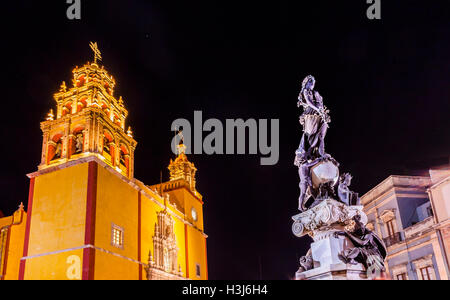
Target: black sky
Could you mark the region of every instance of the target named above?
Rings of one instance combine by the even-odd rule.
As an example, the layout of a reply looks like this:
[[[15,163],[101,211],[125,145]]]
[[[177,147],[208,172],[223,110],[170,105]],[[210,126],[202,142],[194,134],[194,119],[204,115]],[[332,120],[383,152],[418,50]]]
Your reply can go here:
[[[2,165],[0,209],[9,215],[22,200],[26,205],[29,181],[25,174],[35,171],[40,160],[42,137],[39,125],[50,108],[55,108],[53,97],[62,81],[71,82],[71,70],[76,65],[80,66],[92,59],[89,41],[97,41],[103,55],[103,65],[117,80],[116,96],[122,95],[129,113],[127,124],[132,126],[138,145],[135,155],[135,177],[147,184],[159,183],[160,170],[167,179],[167,166],[170,158],[171,122],[179,117],[193,121],[193,110],[201,110],[204,118],[280,119],[280,160],[276,166],[259,166],[259,156],[245,155],[190,155],[198,170],[198,190],[204,195],[205,229],[208,236],[209,279],[289,279],[297,269],[297,258],[306,252],[310,240],[295,238],[291,232],[291,216],[297,213],[298,177],[293,160],[301,135],[296,102],[301,80],[310,73],[317,78],[316,88],[324,98],[325,105],[331,110],[331,123],[326,139],[326,150],[341,163],[341,172],[351,172],[354,176],[352,189],[363,194],[391,174],[425,174],[429,167],[448,163],[450,154],[450,15],[448,1],[382,0],[381,20],[367,20],[365,0],[337,1],[322,0],[306,1],[202,1],[82,1],[81,20],[67,20],[65,1],[16,1],[2,2],[2,68],[3,78],[1,148]]]

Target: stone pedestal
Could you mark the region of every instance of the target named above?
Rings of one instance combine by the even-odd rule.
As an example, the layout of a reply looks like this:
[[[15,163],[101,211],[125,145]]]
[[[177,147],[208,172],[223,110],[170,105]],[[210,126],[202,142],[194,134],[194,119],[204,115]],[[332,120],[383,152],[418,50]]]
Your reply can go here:
[[[339,254],[345,250],[353,247],[352,241],[345,237],[334,237],[334,232],[337,230],[331,230],[315,236],[314,241],[311,245],[311,253],[314,268],[310,270],[296,273],[296,279],[299,280],[351,280],[356,280],[367,279],[366,271],[363,265],[361,264],[356,265],[346,264],[339,258]]]
[[[326,236],[319,238],[316,237],[314,242],[311,245],[311,252],[314,264],[314,267],[322,267],[328,265],[343,263],[342,262],[338,255],[345,250],[354,246],[348,238],[344,237],[334,237],[334,230],[327,232]]]
[[[305,269],[300,269],[296,274],[296,280],[314,280],[318,279],[327,280],[344,280],[349,279],[356,280],[367,279],[367,275],[363,264],[352,265],[346,263],[338,256],[343,252],[354,247],[353,243],[345,236],[335,236],[335,232],[341,232],[347,228],[352,227],[352,219],[355,215],[359,215],[365,224],[367,221],[367,217],[362,210],[362,206],[348,206],[340,202],[333,199],[326,199],[316,206],[293,217],[294,222],[293,227],[293,233],[297,236],[310,235],[314,240],[311,246],[308,256],[312,264]]]
[[[368,280],[367,276],[363,266],[359,264],[360,265],[353,265],[341,263],[332,264],[317,268],[312,269],[304,272],[296,272],[296,280]]]

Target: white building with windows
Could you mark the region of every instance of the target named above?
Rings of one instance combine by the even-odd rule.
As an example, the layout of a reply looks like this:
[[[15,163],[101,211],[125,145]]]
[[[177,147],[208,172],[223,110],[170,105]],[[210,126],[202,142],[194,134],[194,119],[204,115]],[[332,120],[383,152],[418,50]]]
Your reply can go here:
[[[368,217],[368,228],[376,232],[384,241],[388,251],[386,262],[387,271],[390,277],[395,280],[420,280],[449,279],[450,231],[450,169],[445,170],[429,170],[430,176],[423,177],[419,176],[390,176],[371,190],[361,197],[361,202]]]

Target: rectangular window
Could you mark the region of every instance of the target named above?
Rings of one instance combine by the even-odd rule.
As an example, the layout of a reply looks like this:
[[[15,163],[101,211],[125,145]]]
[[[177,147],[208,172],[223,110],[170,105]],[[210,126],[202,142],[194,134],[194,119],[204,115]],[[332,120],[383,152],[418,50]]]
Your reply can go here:
[[[428,267],[420,268],[420,272],[421,274],[422,280],[431,280],[431,276],[432,268],[430,266],[426,266]]]
[[[111,244],[116,247],[123,249],[124,233],[124,229],[114,224],[112,224],[111,235]]]
[[[197,263],[196,266],[196,276],[199,277],[201,276],[201,271],[200,264]]]
[[[400,273],[402,274],[398,274],[396,277],[397,280],[408,280],[406,278],[406,274],[404,273]]]
[[[394,235],[394,227],[393,220],[391,220],[386,223],[388,231],[388,236],[391,237]]]
[[[427,210],[428,216],[433,216],[433,211],[431,206],[430,206],[426,208],[428,209]]]

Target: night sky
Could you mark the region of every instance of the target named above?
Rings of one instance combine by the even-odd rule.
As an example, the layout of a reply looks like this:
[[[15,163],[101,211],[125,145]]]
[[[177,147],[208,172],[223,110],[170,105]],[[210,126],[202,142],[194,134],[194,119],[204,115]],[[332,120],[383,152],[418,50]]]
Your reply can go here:
[[[158,183],[162,170],[164,179],[168,179],[167,165],[174,156],[170,149],[172,120],[183,117],[193,122],[194,110],[202,110],[204,120],[215,117],[224,123],[227,118],[280,119],[280,160],[275,166],[260,166],[260,155],[189,155],[197,168],[197,188],[204,196],[205,231],[208,235],[209,279],[290,279],[298,268],[297,260],[309,248],[310,238],[295,238],[291,231],[291,216],[297,214],[298,176],[293,159],[301,137],[301,125],[297,122],[301,111],[296,105],[301,81],[308,73],[316,77],[316,85],[331,113],[331,122],[326,138],[326,149],[341,165],[340,172],[350,172],[354,177],[351,188],[362,195],[391,174],[402,175],[426,174],[429,168],[450,163],[450,16],[448,1],[404,1],[382,0],[381,20],[368,20],[366,0],[336,1],[323,0],[305,1],[168,1],[104,1],[82,0],[81,20],[67,20],[65,1],[16,1],[2,2],[2,101],[1,155],[3,159],[0,186],[2,192],[0,208],[6,214],[12,213],[22,200],[26,206],[29,181],[26,174],[37,170],[41,154],[42,136],[39,124],[54,105],[53,94],[64,80],[70,86],[74,65],[81,66],[93,57],[88,42],[97,41],[103,57],[102,63],[117,82],[115,96],[122,95],[129,113],[126,126],[131,125],[138,144],[135,154],[135,177],[148,185]]]

